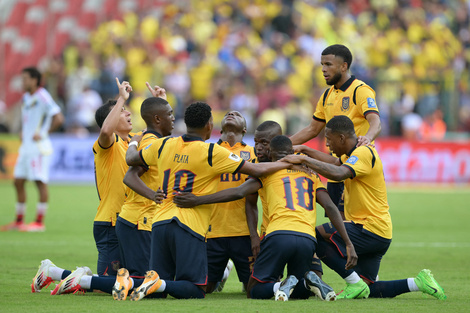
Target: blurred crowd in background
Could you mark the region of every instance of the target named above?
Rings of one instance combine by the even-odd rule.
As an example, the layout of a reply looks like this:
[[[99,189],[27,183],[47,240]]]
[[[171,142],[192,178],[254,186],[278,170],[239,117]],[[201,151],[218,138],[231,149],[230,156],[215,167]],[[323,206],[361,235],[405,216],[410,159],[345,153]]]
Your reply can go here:
[[[328,87],[322,75],[320,61],[322,49],[337,42],[348,46],[353,54],[351,73],[375,89],[382,122],[382,136],[401,136],[414,140],[441,140],[450,134],[465,134],[470,131],[470,28],[469,23],[470,1],[464,0],[340,0],[332,1],[232,0],[173,1],[139,12],[126,12],[122,19],[103,22],[92,32],[87,40],[72,41],[65,48],[61,56],[53,58],[43,68],[45,86],[64,110],[66,121],[63,131],[82,134],[97,131],[93,113],[106,99],[115,97],[118,92],[114,77],[129,81],[134,89],[130,102],[135,132],[145,127],[139,112],[143,98],[150,96],[144,82],[166,88],[169,102],[173,106],[179,133],[185,107],[195,100],[207,101],[213,109],[215,127],[219,126],[223,115],[229,110],[238,110],[246,117],[249,134],[261,122],[268,119],[278,121],[289,136],[309,124],[318,99]]]

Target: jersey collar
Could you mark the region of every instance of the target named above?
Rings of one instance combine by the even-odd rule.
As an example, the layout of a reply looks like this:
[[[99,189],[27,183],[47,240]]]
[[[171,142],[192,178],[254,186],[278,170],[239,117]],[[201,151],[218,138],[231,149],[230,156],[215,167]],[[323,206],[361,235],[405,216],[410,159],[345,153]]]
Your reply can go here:
[[[348,157],[351,156],[351,155],[357,147],[357,145],[358,139],[356,142],[356,146],[355,144],[354,147],[346,154]]]
[[[356,78],[353,74],[339,89],[340,90],[344,92],[350,87],[352,83]]]
[[[235,146],[238,144],[241,144],[242,146],[246,146],[246,143],[243,141],[235,143],[234,147]],[[220,145],[225,142],[226,141],[224,141],[221,139],[219,139],[217,143],[219,145]],[[228,143],[227,141],[227,145],[229,145]]]
[[[201,137],[194,136],[190,136],[186,134],[185,134],[181,136],[184,142],[197,141],[201,141],[205,142],[204,141]]]
[[[151,130],[148,130],[144,132],[144,134],[148,134],[149,133],[154,135],[158,137],[158,138],[162,138],[163,136],[159,133],[155,131]]]

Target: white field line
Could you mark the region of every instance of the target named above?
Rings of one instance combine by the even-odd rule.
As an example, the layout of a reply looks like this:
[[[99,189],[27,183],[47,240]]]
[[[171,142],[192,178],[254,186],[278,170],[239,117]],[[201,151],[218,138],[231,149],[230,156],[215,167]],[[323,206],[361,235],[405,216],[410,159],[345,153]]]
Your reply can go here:
[[[392,247],[414,248],[470,248],[470,242],[406,242],[408,243],[402,242],[395,242],[395,244],[392,240]]]

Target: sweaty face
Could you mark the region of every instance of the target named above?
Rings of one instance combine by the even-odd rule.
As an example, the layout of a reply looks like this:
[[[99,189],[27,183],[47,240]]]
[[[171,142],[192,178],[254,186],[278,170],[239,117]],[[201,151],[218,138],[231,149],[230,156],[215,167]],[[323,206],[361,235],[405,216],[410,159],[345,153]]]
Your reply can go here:
[[[161,131],[163,136],[166,136],[171,135],[172,131],[174,128],[174,123],[175,119],[173,114],[173,110],[169,104],[167,104],[161,108],[158,112],[158,116],[159,118]]]
[[[221,123],[221,128],[224,129],[227,125],[233,126],[237,128],[237,130],[246,132],[246,122],[244,118],[240,112],[236,111],[230,111],[228,112],[227,112],[223,119]]]
[[[269,131],[255,131],[254,139],[256,152],[259,162],[268,162],[271,160],[270,153],[270,143],[273,137],[274,138],[278,134],[268,130]]]
[[[331,54],[331,55],[321,55],[322,72],[326,82],[329,86],[334,85],[340,81],[342,77],[342,67],[347,66],[347,65],[341,57],[337,57]]]

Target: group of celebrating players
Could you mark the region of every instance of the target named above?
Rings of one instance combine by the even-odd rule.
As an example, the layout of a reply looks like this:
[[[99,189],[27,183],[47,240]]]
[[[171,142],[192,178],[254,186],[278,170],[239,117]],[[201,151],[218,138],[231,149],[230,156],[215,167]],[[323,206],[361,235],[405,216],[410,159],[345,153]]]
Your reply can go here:
[[[378,280],[380,262],[391,244],[392,228],[382,163],[373,143],[380,131],[379,111],[375,102],[375,92],[367,85],[348,73],[353,56],[345,46],[333,45],[323,51],[321,61],[323,74],[329,87],[319,100],[311,124],[290,138],[282,135],[281,127],[275,121],[265,121],[257,127],[254,134],[255,148],[243,142],[247,122],[238,111],[227,112],[222,121],[220,141],[206,144],[213,130],[211,107],[203,102],[194,102],[185,110],[184,119],[187,130],[183,136],[171,137],[175,119],[163,88],[146,84],[153,96],[143,101],[140,113],[148,128],[143,133],[131,134],[132,126],[130,115],[124,106],[132,89],[129,83],[116,80],[119,88],[119,99],[109,101],[97,110],[95,118],[101,130],[94,147],[96,182],[100,202],[95,219],[93,232],[98,252],[98,272],[94,276],[88,267],[79,267],[73,272],[58,267],[49,260],[43,260],[31,286],[33,292],[38,292],[54,281],[60,281],[52,292],[53,296],[84,290],[99,290],[112,294],[115,300],[151,298],[163,298],[169,295],[178,299],[204,298],[206,294],[222,288],[233,264],[249,298],[283,300],[308,298],[313,295],[325,301],[373,297],[394,297],[405,292],[420,291],[441,299],[447,299],[443,289],[426,268],[413,278],[389,281]],[[346,287],[338,294],[322,280],[322,262],[337,273],[346,281]],[[300,145],[319,134],[324,127],[327,146],[333,154],[328,154]],[[331,223],[316,226],[316,202],[322,206]],[[258,196],[262,204],[262,223],[258,231]],[[318,175],[330,179],[327,191]]]

